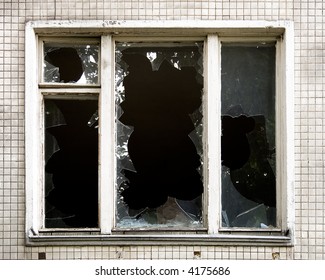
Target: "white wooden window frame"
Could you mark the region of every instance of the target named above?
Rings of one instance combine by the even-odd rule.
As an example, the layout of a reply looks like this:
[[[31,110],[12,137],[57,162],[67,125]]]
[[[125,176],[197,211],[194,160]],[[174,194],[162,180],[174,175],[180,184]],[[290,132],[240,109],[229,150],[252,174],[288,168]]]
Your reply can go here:
[[[229,245],[236,244],[289,246],[294,244],[294,92],[294,42],[293,23],[285,21],[108,21],[35,21],[26,23],[25,42],[25,140],[26,150],[25,155],[26,171],[26,245],[64,244],[179,244],[218,244]],[[200,40],[204,42],[204,90],[203,94],[204,130],[203,142],[204,146],[204,230],[181,232],[183,231],[154,230],[122,231],[114,229],[115,219],[115,123],[114,47],[116,41],[173,41]],[[278,227],[274,229],[226,229],[221,227],[221,84],[221,43],[225,41],[259,42],[265,40],[276,41],[276,125],[277,169],[277,219]],[[43,229],[43,174],[44,170],[43,149],[44,142],[42,109],[43,95],[61,94],[64,87],[64,94],[72,95],[79,91],[89,95],[98,95],[99,99],[99,229]],[[87,38],[100,38],[100,84],[92,86],[66,85],[50,85],[40,82],[40,58],[41,38],[67,38],[87,41]]]

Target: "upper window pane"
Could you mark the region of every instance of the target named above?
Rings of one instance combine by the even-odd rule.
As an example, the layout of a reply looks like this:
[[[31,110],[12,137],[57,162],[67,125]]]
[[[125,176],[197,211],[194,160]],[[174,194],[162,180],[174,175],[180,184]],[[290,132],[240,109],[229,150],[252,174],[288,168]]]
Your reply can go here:
[[[275,120],[275,56],[276,52],[275,43],[234,44],[222,43],[222,91],[221,95],[222,113],[222,217],[223,227],[247,227],[268,228],[276,226],[276,177]]]
[[[117,167],[117,227],[123,228],[158,227],[202,227],[202,195],[203,191],[202,168],[202,110],[201,106],[202,88],[202,43],[166,44],[135,44],[117,43],[116,48],[116,97],[117,145],[116,149]]]
[[[87,44],[79,45],[58,44],[50,43],[44,43],[44,50],[43,73],[43,81],[51,83],[66,83],[89,84],[96,84],[99,82],[98,75],[98,58],[99,46]]]

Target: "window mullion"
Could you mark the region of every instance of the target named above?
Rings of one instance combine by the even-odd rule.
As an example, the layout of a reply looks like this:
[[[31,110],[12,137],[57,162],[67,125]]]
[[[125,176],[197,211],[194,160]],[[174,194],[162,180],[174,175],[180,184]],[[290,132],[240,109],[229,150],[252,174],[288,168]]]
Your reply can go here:
[[[208,230],[209,234],[217,234],[220,222],[220,215],[221,179],[221,118],[220,99],[221,91],[220,56],[220,45],[218,37],[216,34],[212,34],[207,37],[206,51],[205,78],[205,104],[206,110],[205,127],[207,127],[206,143],[207,155],[207,188],[208,186],[207,194],[208,196],[207,203]]]
[[[101,43],[101,92],[99,100],[99,109],[100,113],[99,124],[99,219],[101,231],[102,234],[110,234],[114,221],[114,207],[115,203],[114,196],[114,157],[115,156],[114,149],[115,146],[114,141],[114,100],[113,83],[114,85],[113,76],[113,53],[112,36],[108,35],[109,36],[102,36]]]

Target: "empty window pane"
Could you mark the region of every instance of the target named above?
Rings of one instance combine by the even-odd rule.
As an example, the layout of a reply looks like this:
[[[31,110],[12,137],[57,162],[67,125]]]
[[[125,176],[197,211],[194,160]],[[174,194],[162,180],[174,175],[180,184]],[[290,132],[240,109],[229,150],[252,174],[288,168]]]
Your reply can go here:
[[[44,78],[43,76],[44,82],[65,83],[92,84],[98,83],[98,45],[65,45],[60,46],[56,44],[44,44],[44,61],[43,66]]]
[[[116,149],[117,161],[117,227],[157,227],[161,226],[192,227],[202,227],[202,195],[203,191],[202,170],[202,111],[201,107],[202,85],[202,44],[195,43],[150,45],[121,43],[116,45],[116,97],[117,145]]]
[[[96,100],[69,100],[47,99],[44,101],[45,125],[45,227],[49,228],[82,227],[98,227],[98,150],[97,109],[98,105]]]
[[[276,197],[275,126],[275,53],[276,49],[274,43],[263,43],[259,44],[222,44],[222,148],[222,221],[224,227],[249,227],[266,228],[276,226]]]

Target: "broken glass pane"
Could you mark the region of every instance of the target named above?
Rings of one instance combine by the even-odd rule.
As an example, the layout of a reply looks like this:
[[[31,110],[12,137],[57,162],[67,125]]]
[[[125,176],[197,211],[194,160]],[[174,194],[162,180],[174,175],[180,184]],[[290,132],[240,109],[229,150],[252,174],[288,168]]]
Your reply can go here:
[[[98,227],[98,133],[96,117],[98,105],[98,100],[69,100],[45,99],[44,103],[45,127],[45,228],[52,228],[85,227]]]
[[[67,83],[90,84],[98,84],[98,53],[99,47],[96,45],[62,45],[45,43],[44,45],[43,78],[44,82],[59,83]]]
[[[222,223],[224,227],[245,227],[268,228],[276,226],[276,183],[275,176],[276,172],[275,139],[275,43],[235,44],[226,42],[222,47],[222,94],[221,98],[222,108],[222,135],[221,139],[222,163]]]
[[[164,44],[117,43],[116,48],[116,75],[115,79],[116,99],[117,145],[116,149],[117,169],[117,227],[202,227],[202,195],[203,191],[202,168],[202,111],[201,107],[202,89],[202,43]]]

